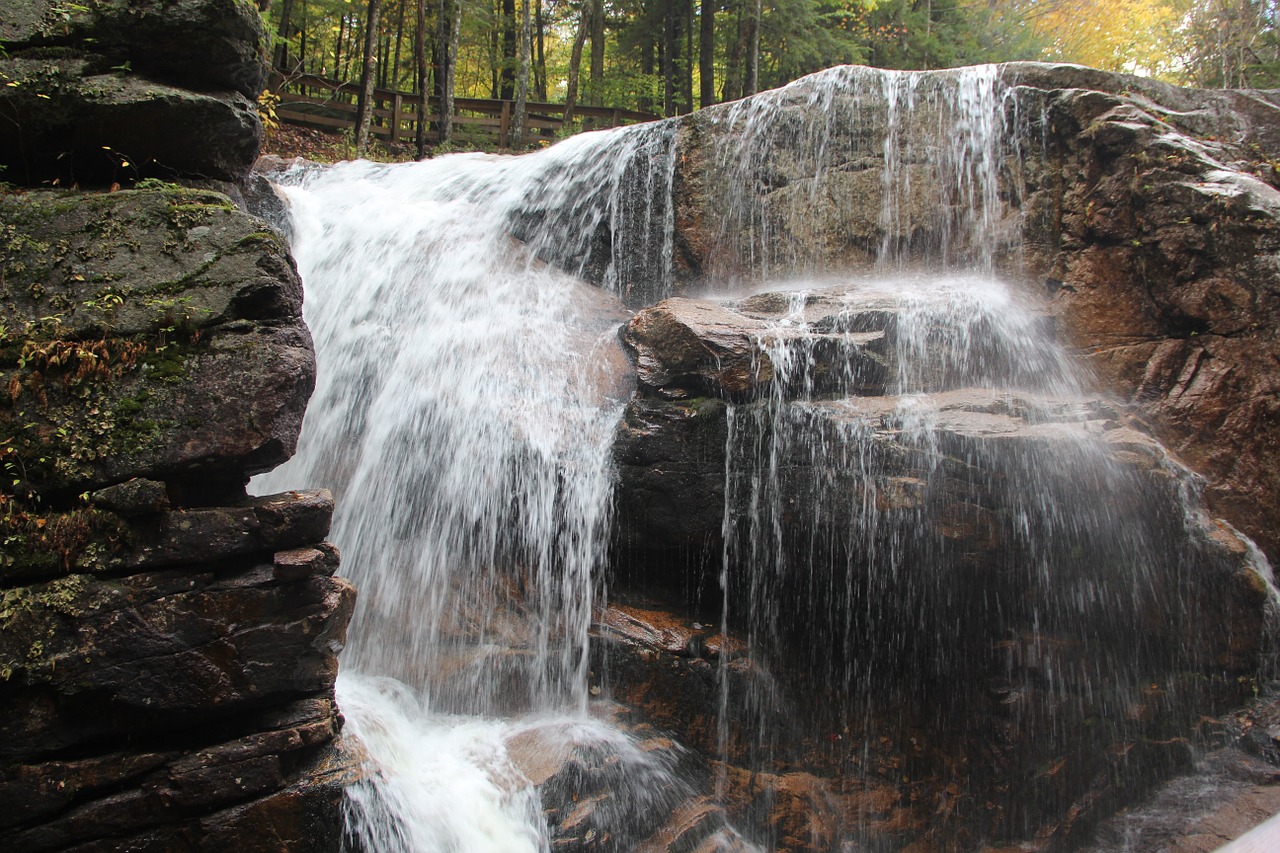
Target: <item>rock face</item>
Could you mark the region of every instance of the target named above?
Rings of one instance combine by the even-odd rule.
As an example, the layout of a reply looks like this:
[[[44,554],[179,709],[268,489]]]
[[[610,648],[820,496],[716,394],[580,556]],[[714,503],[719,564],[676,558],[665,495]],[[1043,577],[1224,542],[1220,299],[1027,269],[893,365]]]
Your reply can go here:
[[[245,178],[258,152],[262,130],[254,101],[264,86],[267,37],[257,9],[248,2],[120,0],[77,6],[45,0],[14,0],[0,25],[0,76],[5,84],[0,99],[8,119],[0,131],[0,161],[6,165],[4,180],[29,185],[57,179],[64,185],[125,183],[144,177],[201,178],[235,182]]]
[[[278,232],[237,210],[225,195],[143,180],[143,188],[105,194],[46,190],[0,194],[0,649],[0,701],[7,710],[0,732],[0,790],[9,805],[0,821],[0,846],[17,850],[336,850],[342,832],[341,799],[359,760],[342,745],[333,682],[354,600],[354,588],[335,575],[338,551],[325,541],[334,504],[328,492],[299,492],[249,499],[244,484],[291,456],[316,373],[311,338],[301,318],[302,286]],[[263,84],[266,37],[257,9],[245,2],[112,0],[80,6],[43,0],[17,0],[0,20],[1,175],[9,184],[131,185],[149,177],[239,181],[256,158],[262,128],[253,102]]]
[[[1050,300],[1063,337],[1085,355],[1109,391],[1134,407],[1178,457],[1206,478],[1212,509],[1257,540],[1273,561],[1280,559],[1280,477],[1268,454],[1280,437],[1275,407],[1277,214],[1280,204],[1274,163],[1280,151],[1280,103],[1272,92],[1201,92],[1073,66],[1014,63],[996,67],[915,75],[862,69],[834,69],[747,101],[702,111],[681,121],[675,163],[676,291],[774,275],[884,270],[930,260],[953,268],[986,263]]]
[[[1274,561],[1280,556],[1280,476],[1271,460],[1280,434],[1276,372],[1280,293],[1277,283],[1280,199],[1273,162],[1280,153],[1280,103],[1271,92],[1194,93],[1170,88],[1125,93],[1114,83],[1102,91],[1047,91],[1041,94],[1051,135],[1042,162],[1030,161],[1024,219],[1028,243],[1028,269],[1044,282],[1068,340],[1081,349],[1105,384],[1133,407],[1184,462],[1209,479],[1207,494],[1212,509],[1252,536]]]
[[[0,386],[0,462],[5,474],[0,496],[0,701],[9,712],[0,726],[0,789],[11,805],[0,822],[0,844],[11,849],[262,849],[264,842],[294,850],[334,850],[341,835],[340,800],[355,763],[335,747],[341,722],[332,694],[337,662],[354,601],[353,587],[334,576],[338,552],[324,541],[334,505],[327,492],[294,492],[253,500],[244,496],[247,477],[289,458],[316,373],[310,338],[301,318],[302,287],[279,236],[217,194],[170,186],[97,195],[49,191],[0,196]]]
[[[1240,537],[1196,508],[1194,481],[1140,423],[1116,404],[1082,392],[1065,354],[1047,342],[1053,326],[1045,316],[984,304],[961,284],[907,292],[864,284],[774,293],[715,303],[675,297],[637,313],[622,335],[636,360],[639,391],[627,409],[614,450],[619,469],[618,524],[631,566],[614,585],[616,595],[643,588],[667,604],[613,607],[599,616],[600,664],[615,698],[713,763],[734,824],[771,850],[829,850],[848,838],[895,848],[934,841],[944,850],[1033,837],[1048,847],[1077,845],[1096,821],[1190,758],[1187,741],[1202,710],[1233,701],[1257,671],[1264,650],[1267,589]],[[735,646],[719,635],[722,587]]]

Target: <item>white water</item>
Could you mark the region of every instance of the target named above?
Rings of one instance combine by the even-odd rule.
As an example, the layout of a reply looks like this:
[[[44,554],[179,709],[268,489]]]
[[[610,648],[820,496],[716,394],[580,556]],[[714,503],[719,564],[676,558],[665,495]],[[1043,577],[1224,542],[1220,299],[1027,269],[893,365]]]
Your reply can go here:
[[[615,423],[631,390],[615,337],[625,315],[617,298],[542,260],[547,257],[581,273],[592,262],[606,287],[624,290],[641,263],[607,251],[593,255],[593,233],[614,216],[620,197],[669,196],[668,140],[658,133],[586,134],[542,154],[523,158],[468,155],[398,166],[352,163],[287,177],[296,256],[306,288],[306,318],[316,340],[319,376],[296,457],[255,487],[322,486],[333,489],[338,505],[331,537],[343,551],[343,569],[360,591],[339,689],[341,708],[372,757],[370,782],[352,793],[352,832],[372,850],[463,851],[539,850],[547,845],[536,794],[504,752],[514,721],[535,714],[586,713],[587,628],[599,596],[611,501],[608,450]],[[632,240],[664,248],[669,214],[633,204],[627,214],[643,220]]]
[[[674,123],[577,137],[541,153],[518,158],[465,155],[399,166],[352,163],[287,178],[297,257],[307,294],[306,316],[317,343],[319,376],[297,456],[256,488],[329,487],[338,499],[332,537],[360,594],[339,684],[340,707],[370,754],[368,779],[349,793],[350,835],[370,851],[542,851],[550,844],[530,766],[512,745],[533,733],[566,749],[605,750],[623,765],[617,800],[635,810],[661,814],[672,803],[670,771],[614,729],[587,721],[588,628],[599,601],[611,519],[610,441],[632,387],[615,335],[629,305],[656,301],[672,288]],[[892,410],[862,420],[811,378],[813,334],[841,337],[849,328],[811,328],[803,313],[814,286],[799,286],[763,347],[780,375],[775,397],[730,413],[725,522],[725,586],[745,585],[747,644],[767,657],[773,640],[813,613],[842,647],[889,637],[881,657],[915,660],[938,672],[959,663],[966,649],[949,643],[956,616],[944,586],[910,579],[903,552],[924,520],[919,512],[882,512],[885,460],[873,458],[872,434],[889,430],[940,470],[946,455],[937,442],[952,415],[942,392],[978,388],[1000,406],[1080,432],[1076,450],[1039,471],[1035,458],[1013,459],[1005,473],[1021,480],[1013,508],[1047,588],[1052,537],[1065,530],[1081,541],[1103,529],[1098,551],[1117,540],[1108,527],[1063,517],[1059,480],[1102,458],[1084,411],[1072,406],[1083,384],[1043,326],[991,273],[1009,248],[1007,103],[994,68],[984,67],[935,76],[838,68],[717,111],[709,120],[728,128],[708,180],[723,184],[707,274],[711,287],[729,291],[848,265],[877,274],[851,290],[848,317],[875,300],[894,313]],[[856,503],[842,590],[815,573],[803,584],[807,611],[781,613],[778,579],[813,570],[791,559],[794,536],[779,474],[798,454],[834,473],[812,493],[813,532]],[[1098,605],[1097,575],[1062,572],[1064,594],[1031,622],[1066,623]],[[861,702],[882,658],[840,663],[833,680]],[[814,205],[839,209],[844,232],[801,234]],[[1129,613],[1144,580],[1137,570],[1106,606]],[[1106,466],[1078,479],[1104,494],[1119,481]],[[839,196],[861,168],[879,197]],[[920,624],[895,626],[905,601],[919,601]],[[755,733],[766,755],[772,730],[762,714]],[[731,697],[724,681],[722,700],[763,705],[767,697]],[[1125,558],[1146,545],[1142,535],[1122,542]],[[1072,698],[1057,672],[1046,675],[1065,702]],[[864,115],[855,100],[864,94],[880,105]],[[850,366],[835,392],[860,381]],[[815,673],[837,665],[814,659]]]
[[[1001,82],[995,65],[928,73],[891,71],[848,66],[828,69],[776,90],[717,109],[706,118],[726,142],[716,153],[704,181],[715,188],[720,213],[706,272],[716,286],[740,287],[742,279],[780,281],[821,272],[876,269],[901,272],[914,265],[930,270],[991,273],[998,256],[1017,244],[1005,196],[1015,197],[1019,187],[1007,175],[1017,170],[1019,128],[1011,93]]]

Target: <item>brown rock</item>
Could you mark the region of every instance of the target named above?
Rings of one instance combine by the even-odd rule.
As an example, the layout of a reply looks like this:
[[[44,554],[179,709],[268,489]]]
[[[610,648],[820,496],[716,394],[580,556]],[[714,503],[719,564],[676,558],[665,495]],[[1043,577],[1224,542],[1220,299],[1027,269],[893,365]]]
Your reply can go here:
[[[639,382],[651,388],[708,393],[736,397],[758,392],[774,377],[772,365],[759,346],[757,336],[764,331],[764,325],[711,303],[674,297],[639,313],[626,326],[624,341],[636,355]]]
[[[319,576],[284,584],[275,581],[269,565],[238,574],[222,575],[195,567],[106,581],[75,575],[51,583],[9,591],[0,634],[0,665],[7,676],[0,684],[0,698],[15,712],[0,722],[4,738],[0,759],[26,761],[70,747],[130,736],[154,735],[193,723],[239,714],[309,694],[326,696],[331,688],[355,593],[343,580]]]
[[[96,506],[126,516],[155,514],[169,509],[170,505],[167,488],[163,482],[135,478],[123,483],[96,491],[90,495],[90,501]]]
[[[175,189],[115,193],[101,196],[36,193],[0,196],[0,226],[12,234],[0,309],[20,336],[0,352],[0,378],[8,392],[0,398],[0,424],[24,458],[24,481],[17,488],[56,500],[140,477],[167,482],[181,501],[218,502],[241,488],[246,474],[271,468],[291,455],[315,375],[311,338],[301,320],[301,286],[283,245],[263,224],[234,210],[223,195]]]

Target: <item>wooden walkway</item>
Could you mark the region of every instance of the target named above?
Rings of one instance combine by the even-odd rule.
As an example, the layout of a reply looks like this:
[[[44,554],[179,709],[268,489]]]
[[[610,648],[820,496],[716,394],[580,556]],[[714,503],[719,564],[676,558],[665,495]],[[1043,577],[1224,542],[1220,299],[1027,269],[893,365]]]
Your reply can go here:
[[[274,110],[279,121],[325,130],[354,129],[359,86],[310,75],[295,75],[285,79],[273,75],[271,87],[281,100]],[[496,144],[500,148],[509,148],[514,102],[509,100],[454,98],[453,136],[458,142]],[[419,97],[416,93],[375,88],[372,135],[394,144],[414,141],[418,120]],[[637,111],[591,106],[575,106],[574,117],[582,120],[583,129],[598,129],[654,120],[659,116]],[[565,104],[527,102],[526,137],[552,139],[564,125]],[[428,99],[428,141],[437,142],[439,134],[436,130],[441,117],[439,98]]]

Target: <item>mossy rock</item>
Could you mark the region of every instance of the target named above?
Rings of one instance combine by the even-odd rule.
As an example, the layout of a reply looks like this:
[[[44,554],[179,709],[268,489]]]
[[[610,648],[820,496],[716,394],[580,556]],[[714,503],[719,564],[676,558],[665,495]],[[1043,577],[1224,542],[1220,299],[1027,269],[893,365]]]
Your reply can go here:
[[[301,286],[285,248],[261,221],[236,211],[224,195],[203,191],[166,187],[104,194],[41,192],[0,195],[0,454],[5,491],[16,499],[66,501],[77,494],[138,476],[166,479],[241,481],[247,474],[272,467],[291,454],[315,375],[310,336],[301,320]]]

